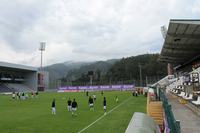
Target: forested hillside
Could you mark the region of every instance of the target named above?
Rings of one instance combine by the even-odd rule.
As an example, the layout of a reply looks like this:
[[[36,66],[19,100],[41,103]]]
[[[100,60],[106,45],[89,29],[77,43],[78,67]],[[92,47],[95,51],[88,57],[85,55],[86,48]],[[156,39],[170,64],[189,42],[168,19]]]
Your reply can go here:
[[[107,62],[96,62],[93,64],[83,66],[78,69],[73,70],[69,71],[67,76],[62,78],[62,81],[63,85],[88,85],[89,83],[89,78],[88,73],[89,71],[93,71],[94,75],[93,76],[93,84],[133,84],[140,85],[140,69],[141,67],[142,80],[142,84],[144,85],[153,83],[165,76],[166,76],[167,72],[167,65],[158,61],[159,54],[143,54],[145,55],[131,56],[133,57],[123,58],[115,61],[111,63]]]
[[[166,63],[162,63],[158,61],[159,54],[146,54],[142,55],[125,58],[122,58],[120,61],[115,63],[112,67],[107,73],[107,77],[108,77],[114,81],[127,81],[131,80],[137,84],[139,84],[140,76],[140,69],[141,67],[142,81],[144,85],[147,81],[147,83],[151,83],[154,82],[163,77],[166,76],[167,72],[167,67]]]

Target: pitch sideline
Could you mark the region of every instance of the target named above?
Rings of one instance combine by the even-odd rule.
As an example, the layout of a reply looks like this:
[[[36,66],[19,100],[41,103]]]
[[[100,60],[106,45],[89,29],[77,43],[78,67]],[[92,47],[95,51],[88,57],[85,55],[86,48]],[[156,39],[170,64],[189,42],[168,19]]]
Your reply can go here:
[[[96,120],[84,128],[78,132],[76,133],[81,133],[93,125],[100,120],[106,116],[107,115],[103,115],[101,116]],[[108,110],[107,116],[109,114],[117,108],[131,99],[131,97],[127,99],[118,105],[114,107],[114,108],[109,111]]]

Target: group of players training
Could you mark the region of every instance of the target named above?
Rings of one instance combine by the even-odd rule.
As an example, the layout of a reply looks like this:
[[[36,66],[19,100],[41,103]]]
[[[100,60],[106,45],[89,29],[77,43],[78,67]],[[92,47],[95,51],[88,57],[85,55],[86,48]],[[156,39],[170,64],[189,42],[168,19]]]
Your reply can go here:
[[[73,101],[69,98],[67,102],[68,106],[66,107],[68,107],[68,111],[71,111],[72,112],[72,116],[77,116],[77,113],[76,112],[78,107],[78,103],[76,101],[74,97]],[[89,98],[88,101],[89,109],[94,111],[94,103],[96,100],[96,96],[94,93],[93,97],[90,96],[89,95],[89,93],[90,92],[86,91],[86,95],[87,97],[89,96]],[[56,110],[55,99],[54,97],[52,104],[52,114],[54,115],[56,114]],[[106,101],[106,97],[104,95],[103,102],[104,115],[106,115],[106,105],[107,105]],[[115,100],[117,102],[118,102],[118,98],[116,95]],[[101,93],[102,97],[103,95],[103,90]]]

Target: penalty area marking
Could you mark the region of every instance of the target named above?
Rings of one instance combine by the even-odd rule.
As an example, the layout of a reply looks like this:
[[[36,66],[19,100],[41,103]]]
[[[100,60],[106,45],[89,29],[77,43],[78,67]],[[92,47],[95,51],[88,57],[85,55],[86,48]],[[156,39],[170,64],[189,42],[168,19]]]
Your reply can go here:
[[[78,132],[76,133],[81,133],[90,127],[103,118],[107,115],[109,114],[117,108],[131,99],[131,97],[127,99],[118,105],[114,107],[114,108],[109,111],[108,112],[106,115],[103,115],[101,116],[96,120],[84,128]]]

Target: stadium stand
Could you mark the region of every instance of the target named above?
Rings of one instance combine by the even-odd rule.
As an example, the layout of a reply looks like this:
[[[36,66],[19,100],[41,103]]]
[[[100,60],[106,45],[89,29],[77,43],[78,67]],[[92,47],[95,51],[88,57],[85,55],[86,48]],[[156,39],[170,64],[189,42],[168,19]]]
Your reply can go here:
[[[175,75],[167,75],[167,76],[157,82],[150,86],[164,85],[168,85],[171,84],[172,80],[173,82],[174,76]]]
[[[20,92],[27,92],[34,91],[32,90],[27,86],[23,84],[12,83],[8,83],[6,86],[9,88],[13,88],[15,91]]]
[[[0,84],[0,93],[7,92],[12,92],[16,90],[10,88],[3,84]]]
[[[166,116],[171,115],[172,118],[168,119],[169,128],[175,132],[175,133],[183,131],[184,132],[191,132],[195,130],[193,129],[199,127],[188,127],[187,123],[189,122],[193,125],[198,124],[191,119],[188,122],[186,117],[191,115],[195,116],[200,115],[200,84],[199,80],[200,76],[200,49],[199,45],[200,41],[200,20],[195,20],[175,19],[171,19],[164,39],[164,44],[162,48],[161,53],[159,60],[163,62],[168,63],[168,66],[171,66],[170,71],[168,69],[168,74],[172,75],[173,73],[174,77],[167,82],[169,83],[163,85],[159,83],[155,86],[163,90],[161,99],[163,102]],[[188,109],[184,107],[188,107],[196,113],[192,114],[187,113],[191,111],[183,111],[179,109],[181,108]],[[176,117],[182,121],[179,122],[174,120],[175,122],[171,121],[171,119],[174,119],[173,113],[174,113]],[[175,107],[171,113],[171,105],[168,105],[168,98],[170,99],[170,103]],[[182,122],[181,127],[175,124]],[[180,115],[176,112],[180,112],[185,115]]]
[[[20,65],[21,64],[16,64],[4,62],[0,62],[0,92],[22,92],[33,91],[31,90],[37,91],[38,89],[38,72],[37,68],[28,66]]]

